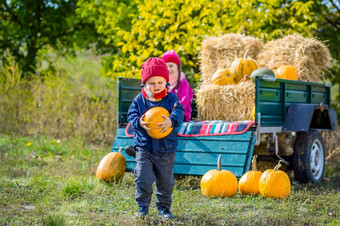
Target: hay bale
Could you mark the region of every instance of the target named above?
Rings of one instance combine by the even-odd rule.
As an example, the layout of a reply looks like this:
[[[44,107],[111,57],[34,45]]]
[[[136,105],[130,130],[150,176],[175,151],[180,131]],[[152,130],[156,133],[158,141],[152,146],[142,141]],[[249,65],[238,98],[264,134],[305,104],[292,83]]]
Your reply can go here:
[[[253,82],[242,79],[238,84],[234,84],[222,86],[219,86],[211,84],[202,84],[196,91],[196,99],[198,111],[198,120],[223,120],[230,121],[251,120],[251,112],[255,102],[255,86]]]
[[[248,57],[254,59],[255,59],[263,45],[262,41],[259,39],[251,36],[247,36],[240,34],[236,34],[230,33],[224,35],[220,37],[208,37],[203,40],[202,45],[202,50],[200,54],[200,67],[202,78],[204,84],[210,84],[210,79],[213,74],[217,69],[229,67],[234,60],[239,57],[243,57],[246,51],[248,50]]]
[[[277,40],[270,41],[263,45],[262,51],[258,54],[256,59],[259,67],[265,67],[274,70],[278,69],[282,65],[287,65],[287,64],[296,66],[298,70],[298,80],[306,81],[319,82],[320,80],[320,76],[323,77],[324,71],[329,67],[331,59],[329,51],[327,47],[321,42],[315,39],[311,38],[305,38],[297,34],[289,35]]]

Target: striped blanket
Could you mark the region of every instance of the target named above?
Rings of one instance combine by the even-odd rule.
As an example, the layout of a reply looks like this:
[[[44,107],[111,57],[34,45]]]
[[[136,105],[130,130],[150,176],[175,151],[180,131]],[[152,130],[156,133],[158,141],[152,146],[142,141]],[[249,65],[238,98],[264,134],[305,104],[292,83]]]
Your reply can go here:
[[[237,134],[241,134],[245,132],[253,125],[254,125],[254,121],[240,121],[232,122],[217,120],[211,121],[197,121],[183,122],[178,129],[178,136],[188,137],[209,136],[228,135]],[[128,124],[126,128],[125,132],[127,136],[132,137],[133,135],[133,128]]]

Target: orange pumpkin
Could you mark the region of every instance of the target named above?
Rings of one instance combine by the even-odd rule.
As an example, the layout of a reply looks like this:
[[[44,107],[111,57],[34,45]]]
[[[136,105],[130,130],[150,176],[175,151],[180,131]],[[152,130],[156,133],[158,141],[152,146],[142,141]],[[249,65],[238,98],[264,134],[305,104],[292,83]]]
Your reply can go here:
[[[248,50],[247,49],[243,58],[238,58],[233,61],[230,68],[231,73],[235,76],[235,83],[238,83],[245,75],[250,76],[252,71],[253,71],[258,68],[258,66],[254,60],[247,57]]]
[[[234,80],[235,76],[231,73],[229,69],[218,69],[213,75],[211,78],[211,83],[217,85],[221,86],[223,85],[234,84],[235,82]]]
[[[168,118],[170,115],[169,113],[165,108],[161,107],[156,107],[149,109],[145,114],[144,122],[149,122],[148,127],[149,128],[151,129],[151,132],[148,132],[149,136],[150,136],[155,139],[160,139],[165,137],[170,134],[173,128],[172,127],[170,128],[165,132],[159,132],[163,129],[157,129],[157,124],[164,121],[164,119],[162,116],[162,115],[166,115]]]
[[[104,157],[100,162],[97,168],[96,174],[96,178],[104,180],[106,182],[115,182],[120,181],[123,177],[125,173],[126,167],[126,160],[124,156],[121,153],[122,147],[121,149],[120,147],[119,152],[112,152],[104,156]]]
[[[296,67],[292,65],[282,65],[276,70],[276,74],[275,74],[277,78],[283,79],[298,80],[298,72]]]
[[[291,189],[291,185],[290,180],[287,174],[283,171],[279,170],[280,166],[281,168],[280,160],[278,164],[273,170],[269,169],[265,171],[264,172],[260,178],[259,185],[259,190],[262,196],[266,197],[267,198],[287,198],[290,194]]]
[[[262,172],[258,171],[257,172],[256,161],[257,156],[255,155],[252,160],[252,171],[249,171],[246,173],[240,178],[238,188],[240,193],[244,195],[252,194],[256,195],[260,193],[259,190],[259,181],[262,174]]]
[[[210,170],[206,173],[203,176],[200,183],[202,193],[206,196],[213,197],[231,197],[235,195],[237,191],[237,183],[238,185],[237,179],[233,173],[227,170],[221,170],[221,155],[219,155],[217,163],[217,170]]]

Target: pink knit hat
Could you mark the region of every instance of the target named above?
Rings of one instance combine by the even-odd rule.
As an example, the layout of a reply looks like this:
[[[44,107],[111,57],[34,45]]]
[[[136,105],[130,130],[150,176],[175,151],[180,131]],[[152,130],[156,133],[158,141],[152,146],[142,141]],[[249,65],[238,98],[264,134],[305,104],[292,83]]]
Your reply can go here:
[[[148,78],[149,79],[150,77],[159,76],[160,76],[166,79],[166,82],[169,82],[169,72],[165,63],[162,59],[155,57],[154,58],[150,58],[142,65],[141,76],[142,84],[144,84]]]
[[[181,65],[180,59],[177,54],[174,50],[170,50],[166,52],[165,52],[162,57],[162,61],[163,59],[165,63],[172,62],[170,63],[174,63],[178,65]]]

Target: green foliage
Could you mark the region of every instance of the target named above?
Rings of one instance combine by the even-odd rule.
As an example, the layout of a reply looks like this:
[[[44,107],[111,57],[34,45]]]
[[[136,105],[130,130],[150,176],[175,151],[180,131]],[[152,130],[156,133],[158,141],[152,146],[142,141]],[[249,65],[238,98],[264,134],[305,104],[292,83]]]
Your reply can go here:
[[[43,0],[29,1],[15,0],[7,1],[0,1],[0,54],[5,56],[6,50],[10,51],[11,55],[14,56],[16,61],[26,76],[30,72],[35,72],[36,60],[39,50],[48,45],[57,48],[64,48],[74,50],[76,45],[84,47],[95,40],[96,34],[91,24],[87,23],[76,16],[75,12],[77,0]]]
[[[114,134],[116,123],[116,116],[117,96],[115,90],[115,84],[109,79],[97,75],[100,69],[99,60],[91,54],[86,53],[76,58],[68,57],[63,57],[52,51],[48,57],[53,64],[52,68],[45,65],[44,61],[41,61],[41,66],[37,69],[38,75],[32,78],[29,82],[21,77],[21,71],[12,59],[8,57],[8,63],[0,65],[0,133],[35,134],[46,134],[61,138],[72,136],[85,138],[89,142],[106,142],[111,143],[114,138]]]
[[[246,0],[234,1],[206,0],[188,1],[184,0],[170,1],[144,1],[140,0],[132,1],[131,5],[137,3],[139,7],[137,13],[133,12],[124,18],[131,20],[132,26],[124,26],[116,22],[117,13],[111,13],[112,7],[103,8],[107,3],[98,4],[98,1],[92,0],[90,6],[97,6],[100,13],[95,15],[101,17],[105,14],[105,20],[101,19],[95,21],[98,33],[104,36],[108,45],[115,49],[119,48],[120,52],[112,52],[106,63],[113,66],[107,74],[113,77],[138,77],[141,65],[146,59],[152,56],[161,56],[163,52],[172,49],[177,51],[183,63],[183,69],[191,81],[199,79],[199,70],[198,57],[201,46],[201,42],[205,36],[216,36],[230,32],[251,35],[267,40],[296,32],[306,36],[317,26],[312,20],[314,14],[311,10],[313,1],[302,2],[298,1],[274,0]]]

